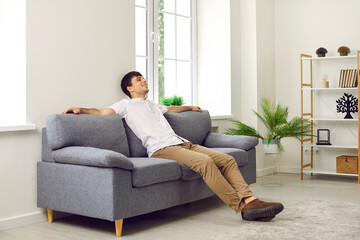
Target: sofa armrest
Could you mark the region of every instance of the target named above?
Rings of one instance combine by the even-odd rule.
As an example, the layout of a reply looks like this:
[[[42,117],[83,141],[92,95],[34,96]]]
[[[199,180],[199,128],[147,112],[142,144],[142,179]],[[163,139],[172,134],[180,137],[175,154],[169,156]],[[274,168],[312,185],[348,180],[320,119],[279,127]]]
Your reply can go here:
[[[247,151],[258,145],[258,139],[255,137],[246,136],[240,135],[229,135],[214,133],[209,133],[206,138],[203,145],[206,147],[213,148],[236,148],[241,149]]]
[[[61,163],[90,166],[105,167],[114,167],[121,168],[127,170],[131,170],[134,166],[132,162],[128,158],[122,154],[114,151],[109,150],[90,147],[83,147],[73,146],[71,147],[67,147],[63,148],[53,151],[52,155],[55,162]]]

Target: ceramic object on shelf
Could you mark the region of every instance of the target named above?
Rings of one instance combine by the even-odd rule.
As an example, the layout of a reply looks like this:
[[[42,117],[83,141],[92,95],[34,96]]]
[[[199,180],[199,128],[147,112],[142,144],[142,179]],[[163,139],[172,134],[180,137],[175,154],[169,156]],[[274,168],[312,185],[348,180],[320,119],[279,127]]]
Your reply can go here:
[[[326,53],[328,52],[325,48],[321,47],[316,50],[316,55],[317,53],[318,57],[325,57]]]
[[[329,88],[329,86],[328,75],[326,74],[324,74],[320,77],[322,78],[321,87],[322,88]]]
[[[340,46],[338,49],[338,54],[339,52],[340,56],[346,56],[350,53],[350,49],[346,46]]]

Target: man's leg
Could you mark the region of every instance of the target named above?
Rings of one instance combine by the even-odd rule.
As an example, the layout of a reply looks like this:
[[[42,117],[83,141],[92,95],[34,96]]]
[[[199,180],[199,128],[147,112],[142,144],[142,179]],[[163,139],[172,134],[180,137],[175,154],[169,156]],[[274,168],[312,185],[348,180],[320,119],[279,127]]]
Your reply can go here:
[[[242,175],[235,160],[232,156],[198,145],[191,145],[191,150],[197,152],[203,153],[211,157],[215,164],[218,168],[222,174],[229,183],[232,186],[239,196],[239,198],[243,200],[241,204],[240,209],[244,209],[245,203],[244,199],[249,198],[254,196],[250,189],[248,184],[244,180]]]
[[[238,194],[240,199],[243,199],[240,206],[242,216],[244,220],[268,221],[275,217],[276,214],[280,213],[283,209],[283,205],[279,203],[270,203],[261,201],[258,199],[256,199],[250,190],[249,186],[244,180],[238,168],[238,166],[235,160],[232,156],[198,145],[191,145],[191,150],[197,152],[203,153],[211,157],[225,178],[231,185]]]
[[[232,157],[222,153],[218,154],[216,151],[188,143],[181,144],[183,145],[167,147],[156,152],[152,157],[157,157],[176,160],[177,161],[183,163],[195,171],[201,174],[204,180],[208,185],[226,204],[237,212],[241,212],[242,218],[245,220],[258,221],[268,221],[275,217],[279,213],[283,210],[283,205],[280,203],[273,203],[260,201],[254,197],[249,189],[249,187],[243,179],[241,174],[238,169],[237,165]],[[231,173],[235,173],[237,180],[234,180]],[[241,191],[248,192],[242,196]],[[208,155],[212,155],[216,160],[215,161]],[[228,158],[230,163],[225,163]],[[235,188],[239,189],[239,193],[234,189]],[[223,175],[227,175],[228,181]],[[235,187],[231,186],[229,182],[231,182]],[[247,194],[252,197],[246,198]],[[216,159],[218,158],[223,158],[223,160]],[[241,200],[245,198],[245,202]],[[241,178],[238,178],[240,174]]]
[[[202,177],[206,183],[215,193],[221,199],[231,208],[235,210],[238,214],[241,210],[242,202],[239,195],[224,177],[216,165],[211,157],[205,154],[198,152],[192,151],[190,150],[191,144],[189,143],[184,143],[184,144],[175,146],[171,146],[163,148],[153,154],[152,157],[169,159],[177,161],[184,164],[194,171],[200,173]]]

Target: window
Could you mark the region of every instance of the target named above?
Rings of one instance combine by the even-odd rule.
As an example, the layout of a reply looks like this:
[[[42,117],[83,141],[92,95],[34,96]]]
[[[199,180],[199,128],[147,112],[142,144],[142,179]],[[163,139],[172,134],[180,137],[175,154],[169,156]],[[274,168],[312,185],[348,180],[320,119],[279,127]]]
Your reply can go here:
[[[195,70],[194,57],[194,0],[136,0],[136,69],[142,73],[148,81],[149,87],[151,92],[148,98],[152,98],[155,102],[159,102],[162,97],[169,97],[174,95],[183,96],[185,104],[192,105],[196,100],[194,97],[194,85],[195,87],[194,74]]]
[[[0,126],[17,125],[26,123],[26,61],[26,48],[26,24],[25,20],[26,12],[26,0],[1,0],[0,3],[0,109]]]
[[[143,74],[145,78],[149,80],[148,78],[151,77],[149,72],[149,60],[150,56],[149,55],[150,51],[149,40],[149,34],[150,30],[149,21],[149,16],[148,0],[136,0],[136,11],[135,15],[136,17],[135,21],[136,29],[136,69]]]

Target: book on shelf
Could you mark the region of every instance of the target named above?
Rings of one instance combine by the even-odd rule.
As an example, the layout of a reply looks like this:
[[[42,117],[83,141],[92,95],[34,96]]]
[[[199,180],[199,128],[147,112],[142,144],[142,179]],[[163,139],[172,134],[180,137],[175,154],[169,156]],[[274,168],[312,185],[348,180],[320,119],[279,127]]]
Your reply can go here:
[[[340,73],[339,86],[341,88],[350,88],[357,87],[358,83],[357,69],[341,69]]]

